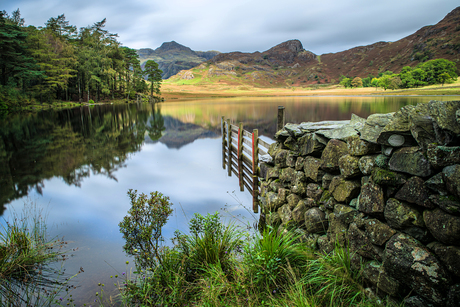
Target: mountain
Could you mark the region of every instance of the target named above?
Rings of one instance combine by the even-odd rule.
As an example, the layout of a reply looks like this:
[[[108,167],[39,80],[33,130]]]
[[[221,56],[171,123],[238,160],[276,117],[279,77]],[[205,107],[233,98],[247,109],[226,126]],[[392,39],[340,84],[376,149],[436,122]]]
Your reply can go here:
[[[221,52],[215,51],[194,51],[188,47],[182,45],[174,41],[163,43],[160,47],[154,50],[147,48],[137,50],[142,68],[147,60],[153,60],[159,64],[159,68],[163,71],[162,78],[166,79],[182,70],[186,70],[194,67],[205,61],[212,59],[216,55]]]
[[[304,49],[300,40],[291,40],[280,44],[264,52],[246,53],[236,52],[219,54],[194,69],[179,72],[176,76],[171,78],[171,82],[192,82],[196,84],[207,82],[219,82],[235,85],[250,85],[262,87],[285,86],[300,86],[310,84],[337,83],[341,75],[352,77],[366,77],[370,74],[376,76],[381,72],[389,70],[397,73],[405,66],[414,66],[421,62],[438,58],[444,58],[455,62],[460,71],[460,7],[457,7],[436,25],[426,26],[411,35],[394,42],[378,42],[370,45],[357,47],[342,52],[317,55]]]

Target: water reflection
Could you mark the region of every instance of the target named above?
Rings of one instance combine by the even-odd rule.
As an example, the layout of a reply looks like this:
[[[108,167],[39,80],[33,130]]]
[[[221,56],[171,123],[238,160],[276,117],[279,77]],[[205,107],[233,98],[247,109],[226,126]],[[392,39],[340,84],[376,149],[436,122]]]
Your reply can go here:
[[[370,113],[395,111],[404,105],[429,100],[433,98],[333,97],[293,97],[288,98],[226,99],[169,103],[158,105],[109,105],[78,108],[70,110],[10,115],[0,121],[0,203],[5,211],[0,212],[7,220],[12,210],[19,211],[27,196],[47,211],[52,233],[65,236],[70,248],[80,248],[65,264],[68,274],[76,273],[81,265],[86,271],[75,279],[79,287],[73,294],[78,304],[89,303],[98,289],[97,282],[105,283],[107,296],[115,293],[110,276],[129,270],[124,264],[127,258],[122,251],[123,240],[117,226],[129,208],[128,189],[135,189],[144,193],[157,190],[170,197],[176,211],[164,229],[167,238],[177,229],[185,232],[188,219],[196,212],[203,214],[218,211],[231,214],[250,224],[259,219],[246,210],[252,208],[252,199],[248,192],[232,192],[238,189],[238,178],[227,176],[227,172],[222,169],[220,127],[221,117],[229,118],[236,122],[243,122],[246,130],[258,128],[261,135],[271,137],[275,134],[277,105],[286,106],[286,122],[299,122],[339,119],[349,119],[351,112],[366,118]]]

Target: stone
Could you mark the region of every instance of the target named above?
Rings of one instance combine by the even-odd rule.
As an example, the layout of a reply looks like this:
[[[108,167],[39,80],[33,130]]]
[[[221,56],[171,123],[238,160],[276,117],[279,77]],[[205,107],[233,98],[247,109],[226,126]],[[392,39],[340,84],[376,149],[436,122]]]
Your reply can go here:
[[[425,182],[425,186],[431,190],[442,195],[446,195],[448,194],[447,187],[444,181],[442,172],[435,175],[426,181]]]
[[[343,247],[347,246],[347,235],[348,223],[344,222],[342,218],[338,218],[335,214],[336,213],[329,213],[328,218],[329,222],[327,232],[328,238],[331,243],[337,243],[341,246]]]
[[[430,199],[431,202],[439,207],[444,211],[449,214],[459,216],[460,214],[460,202],[455,199],[456,198],[452,196],[434,195],[430,195],[429,199]]]
[[[268,192],[266,195],[267,205],[267,209],[270,211],[276,211],[280,206],[280,202],[277,196],[277,193],[272,192]]]
[[[323,191],[320,185],[315,183],[311,183],[307,185],[307,188],[306,193],[307,197],[314,199],[317,202],[319,202],[321,198]]]
[[[297,155],[292,153],[291,151],[286,159],[286,163],[288,167],[295,168],[296,162],[296,161],[298,157]]]
[[[385,205],[384,199],[383,192],[382,188],[378,185],[370,182],[362,186],[358,204],[357,209],[365,214],[378,217],[383,216]]]
[[[376,219],[369,219],[365,221],[365,225],[366,233],[373,244],[381,246],[385,244],[385,243],[397,232],[384,223]]]
[[[456,246],[447,246],[439,242],[434,241],[426,246],[435,253],[441,261],[446,267],[449,272],[458,277],[460,277],[460,247]]]
[[[271,212],[266,215],[266,221],[267,225],[269,225],[273,227],[278,226],[282,223],[281,219],[278,213],[276,212]]]
[[[290,190],[285,188],[282,188],[278,189],[278,200],[282,203],[286,203],[287,201],[287,196],[291,194]]]
[[[346,139],[349,154],[353,156],[364,156],[366,155],[375,153],[379,151],[379,146],[376,144],[370,143],[364,140],[360,139],[360,137],[358,136],[351,136]]]
[[[332,181],[329,187],[329,190],[337,201],[340,202],[348,203],[359,194],[361,185],[358,181],[345,180],[342,176],[335,176]]]
[[[430,164],[428,160],[420,150],[419,147],[405,147],[395,151],[391,157],[389,162],[389,166],[390,170],[407,173],[415,176],[426,177],[431,175],[431,168]]]
[[[358,162],[358,166],[362,174],[366,175],[370,175],[374,166],[375,166],[375,157],[377,156],[364,156],[360,158]]]
[[[286,186],[289,186],[290,184],[295,182],[296,174],[296,172],[294,168],[288,167],[286,168],[281,169],[279,178],[281,183]]]
[[[395,172],[394,172],[377,167],[375,167],[372,171],[372,180],[377,184],[385,186],[393,186],[398,187],[406,183],[406,177],[402,174]]]
[[[290,136],[294,137],[298,137],[304,134],[304,132],[300,129],[298,124],[287,123],[284,127],[284,130],[287,131]]]
[[[381,146],[381,150],[382,154],[388,157],[390,157],[393,152],[395,148],[393,147],[382,145]]]
[[[299,152],[299,146],[296,139],[294,137],[290,136],[283,142],[284,147],[288,149],[293,152]]]
[[[290,151],[282,149],[284,150],[279,150],[275,157],[275,164],[280,168],[285,168],[288,166],[286,162],[286,160],[289,154],[289,152]]]
[[[353,136],[358,136],[358,132],[353,125],[347,124],[349,125],[343,125],[342,127],[334,128],[335,129],[320,130],[316,131],[316,134],[319,134],[329,139],[346,140],[348,137]]]
[[[355,253],[355,252],[363,257],[380,261],[382,261],[382,249],[377,247],[373,245],[371,241],[364,231],[360,230],[355,223],[351,223],[348,231],[348,235],[350,246],[351,252]]]
[[[322,188],[326,190],[327,189],[329,189],[330,183],[331,183],[334,176],[335,175],[333,175],[329,173],[325,173],[322,178]]]
[[[437,258],[433,255],[429,249],[413,238],[405,234],[400,233],[393,236],[387,243],[385,249],[383,266],[386,272],[392,277],[398,280],[399,282],[408,286],[416,293],[422,297],[437,304],[442,304],[447,293],[448,286],[450,281],[448,272],[444,268]]]
[[[417,144],[415,140],[412,136],[410,130],[410,124],[408,116],[410,110],[411,110],[415,107],[410,105],[403,107],[394,114],[391,120],[382,130],[378,137],[377,142],[380,144],[394,147],[407,146],[412,146]]]
[[[339,158],[348,153],[348,148],[345,142],[338,140],[331,139],[328,143],[322,153],[321,158],[321,168],[327,172],[333,172],[339,170],[339,163],[338,165]]]
[[[300,200],[300,197],[298,195],[294,194],[289,194],[286,199],[290,209],[292,210],[293,209],[296,207]]]
[[[459,245],[460,239],[460,217],[451,215],[447,213],[439,208],[437,208],[431,211],[427,210],[423,212],[423,216],[426,226],[434,237],[439,241],[448,245]]]
[[[301,156],[312,155],[320,156],[322,151],[325,147],[325,144],[323,144],[321,138],[319,137],[314,133],[310,133],[303,136],[298,139],[299,149],[299,153]]]
[[[274,167],[267,167],[266,173],[266,177],[265,177],[268,182],[271,179],[275,179],[279,178],[280,172],[280,168],[276,166]]]
[[[268,151],[268,153],[274,160],[276,156],[278,152],[278,151],[282,149],[282,145],[277,142],[273,142],[275,143],[270,144]]]
[[[318,208],[311,208],[305,212],[304,218],[305,222],[304,224],[305,230],[309,233],[324,233],[327,231],[328,227],[328,222],[326,218],[325,213]]]
[[[458,197],[460,197],[460,165],[458,164],[456,165],[448,166],[444,168],[442,172],[443,176],[443,180],[446,184],[447,190],[454,195]]]
[[[425,227],[422,213],[415,208],[404,201],[400,201],[394,198],[390,198],[387,202],[385,207],[384,216],[387,223],[390,227],[401,230],[410,227],[414,226],[421,227]]]
[[[410,203],[414,203],[421,206],[428,208],[434,208],[434,206],[429,199],[429,192],[424,183],[424,182],[420,177],[414,176],[407,180],[407,181],[402,187],[396,194],[395,197],[396,199],[406,201]]]
[[[386,114],[373,114],[368,117],[363,127],[358,130],[360,134],[360,138],[371,143],[378,144],[377,140],[380,134],[384,128],[392,119],[394,113],[390,113]]]
[[[425,299],[419,296],[410,296],[412,297],[405,298],[403,301],[404,307],[435,307],[435,305],[434,305]]]
[[[284,187],[281,183],[279,179],[277,179],[275,180],[271,182],[270,182],[269,186],[270,190],[276,193],[278,193],[278,192],[280,188],[284,188]]]
[[[359,158],[349,155],[345,155],[341,157],[340,157],[338,162],[341,175],[346,179],[352,178],[357,176],[361,174],[359,166]]]
[[[434,168],[439,169],[447,166],[456,164],[460,164],[460,146],[436,146],[432,144],[429,144],[427,150],[427,156],[430,163]]]
[[[315,182],[320,182],[325,172],[320,169],[321,165],[321,160],[310,156],[307,156],[304,161],[304,172],[306,177]]]
[[[296,161],[295,168],[296,171],[300,171],[303,170],[304,166],[304,158],[302,157],[298,157]]]
[[[318,205],[316,201],[314,199],[310,198],[307,198],[299,200],[299,204],[301,201],[307,209],[309,208],[318,207]]]
[[[321,252],[325,254],[329,254],[330,253],[333,251],[334,247],[333,243],[329,241],[329,239],[327,235],[323,235],[319,237],[318,238],[317,242],[318,250]]]
[[[264,154],[266,155],[261,155],[259,159],[260,162],[263,163],[272,164],[273,162],[273,158],[268,154]],[[263,177],[262,175],[261,177]]]
[[[345,225],[347,226],[348,229],[348,225],[353,222],[355,218],[359,213],[357,210],[349,206],[341,204],[335,204],[333,213],[334,211],[335,218],[336,218]]]
[[[390,158],[387,156],[383,154],[380,154],[376,156],[374,162],[376,166],[384,169],[388,169],[389,168],[389,164]]]
[[[421,113],[422,112],[412,112],[409,114],[410,128],[410,132],[421,148],[426,149],[427,144],[436,143],[436,133],[435,126],[437,126],[432,117],[425,112]]]
[[[430,101],[428,104],[428,109],[429,107],[430,114],[435,120],[438,126],[442,129],[450,131],[459,136],[460,132],[460,124],[457,120],[456,113],[460,108],[460,101]]]
[[[460,302],[460,284],[455,284],[450,287],[449,292],[447,296],[447,302],[446,307],[458,307],[458,303]]]
[[[414,227],[410,227],[402,229],[401,232],[402,232],[417,240],[423,244],[427,244],[433,241],[434,239],[429,230],[425,227],[420,227],[412,226]]]
[[[397,280],[388,275],[385,270],[382,264],[374,260],[369,262],[365,263],[363,267],[363,276],[375,287],[392,296],[395,296],[402,292],[404,286]]]
[[[307,180],[305,175],[304,172],[300,171],[296,171],[295,175],[295,179],[293,184],[291,187],[291,192],[301,196],[305,195],[306,191],[307,184],[306,183]]]
[[[278,209],[277,212],[283,224],[287,224],[288,222],[292,220],[292,212],[290,208],[289,204],[285,204]]]
[[[299,225],[303,225],[305,221],[305,213],[308,209],[304,201],[299,201],[295,208],[292,211],[292,216],[293,220],[299,224]]]

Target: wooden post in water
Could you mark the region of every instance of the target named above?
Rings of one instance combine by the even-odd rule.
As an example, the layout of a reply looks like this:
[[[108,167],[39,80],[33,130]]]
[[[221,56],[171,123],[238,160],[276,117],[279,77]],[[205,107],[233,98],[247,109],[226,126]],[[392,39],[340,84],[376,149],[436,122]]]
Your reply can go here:
[[[231,135],[232,131],[231,126],[230,119],[227,119],[227,158],[228,176],[231,177],[231,171],[232,165],[231,163],[232,159],[232,155],[231,150],[232,146]]]
[[[258,154],[259,156],[258,143],[258,129],[254,129],[252,135],[252,162],[253,180],[252,184],[253,196],[253,211],[254,213],[258,213],[258,195],[259,190],[258,186],[259,166],[258,168],[259,163]]]
[[[278,106],[278,110],[277,125],[277,131],[282,130],[285,124],[285,112],[284,114],[285,107],[283,106]]]
[[[223,115],[221,118],[221,125],[222,143],[222,157],[223,169],[225,169],[225,151],[226,147],[225,140],[226,140],[225,135],[225,120]]]
[[[240,191],[244,191],[243,172],[243,123],[239,122],[238,137],[238,151],[237,155],[238,159],[238,173],[239,179]]]

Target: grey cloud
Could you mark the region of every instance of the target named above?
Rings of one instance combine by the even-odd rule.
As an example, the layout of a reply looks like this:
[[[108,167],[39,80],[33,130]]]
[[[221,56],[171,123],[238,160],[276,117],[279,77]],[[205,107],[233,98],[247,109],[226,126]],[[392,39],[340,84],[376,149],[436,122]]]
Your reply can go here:
[[[206,0],[170,0],[166,1],[154,0],[84,0],[78,1],[44,0],[4,0],[4,9],[10,13],[19,7],[26,23],[41,26],[50,18],[64,13],[71,24],[84,28],[107,17],[107,31],[119,34],[119,40],[126,46],[134,48],[156,48],[166,41],[174,40],[195,50],[218,50],[222,52],[239,51],[247,52],[264,51],[284,41],[291,39],[299,39],[306,49],[318,54],[342,51],[355,46],[369,44],[379,41],[394,41],[402,38],[429,24],[435,24],[458,5],[458,0],[440,0],[436,1],[406,0],[369,1],[365,0],[325,0],[321,1],[289,0],[280,1],[270,0],[236,0],[228,1]]]

